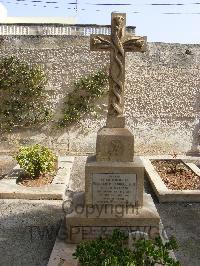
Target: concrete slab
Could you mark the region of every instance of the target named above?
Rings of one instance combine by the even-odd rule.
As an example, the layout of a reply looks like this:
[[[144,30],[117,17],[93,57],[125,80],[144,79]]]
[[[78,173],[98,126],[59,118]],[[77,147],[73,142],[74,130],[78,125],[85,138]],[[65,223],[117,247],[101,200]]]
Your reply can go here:
[[[148,157],[141,157],[142,161],[143,161],[146,173],[149,180],[157,197],[160,203],[161,202],[200,202],[200,190],[172,190],[167,187],[154,167],[151,162],[151,160],[162,159],[173,159],[173,157],[171,156],[152,156]],[[175,159],[180,159],[194,172],[198,175],[200,176],[200,169],[193,163],[191,161],[195,162],[198,159],[184,156],[180,156]]]
[[[15,166],[11,172],[2,179],[0,181],[0,199],[23,199],[38,200],[36,199],[56,200],[63,199],[65,194],[66,187],[67,187],[69,182],[70,174],[74,160],[74,156],[65,156],[63,157],[58,157],[58,170],[51,184],[46,185],[39,187],[26,187],[22,185],[16,184],[16,182],[18,175],[21,170],[19,166]]]
[[[53,249],[50,256],[49,261],[47,266],[77,266],[78,264],[77,260],[75,258],[74,259],[72,254],[75,252],[76,248],[76,244],[71,244],[67,243],[65,237],[63,237],[63,230],[65,230],[64,227],[64,222],[61,226],[56,239]]]

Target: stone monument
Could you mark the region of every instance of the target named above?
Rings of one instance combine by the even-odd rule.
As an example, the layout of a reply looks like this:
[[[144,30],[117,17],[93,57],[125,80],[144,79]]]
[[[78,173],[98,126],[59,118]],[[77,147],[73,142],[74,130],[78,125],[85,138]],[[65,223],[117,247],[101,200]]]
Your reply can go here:
[[[150,195],[144,193],[144,168],[142,162],[139,157],[134,157],[134,135],[125,127],[124,104],[125,61],[125,52],[144,52],[146,49],[146,38],[132,35],[126,33],[126,14],[120,13],[112,13],[111,24],[111,36],[105,35],[91,35],[90,42],[91,50],[96,51],[102,50],[110,52],[109,94],[109,98],[107,120],[106,126],[100,129],[97,134],[96,151],[96,156],[92,156],[88,157],[85,168],[85,192],[84,199],[79,199],[79,208],[81,212],[76,207],[72,213],[67,215],[66,219],[66,223],[68,235],[67,240],[70,243],[78,243],[83,240],[88,239],[93,239],[99,236],[105,236],[112,233],[113,229],[117,228],[128,233],[136,231],[141,231],[149,234],[151,238],[153,231],[158,233],[160,219],[152,199]]]

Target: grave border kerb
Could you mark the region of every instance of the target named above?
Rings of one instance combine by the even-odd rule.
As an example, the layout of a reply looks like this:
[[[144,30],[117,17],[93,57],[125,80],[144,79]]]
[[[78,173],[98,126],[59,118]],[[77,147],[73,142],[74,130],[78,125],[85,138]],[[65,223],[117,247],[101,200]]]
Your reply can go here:
[[[169,159],[174,159],[173,157],[172,155],[162,155],[158,156],[141,156],[141,160],[143,161],[146,175],[152,186],[153,190],[158,198],[159,202],[200,202],[200,190],[174,190],[168,189],[166,185],[165,185],[157,171],[155,169],[151,162],[151,160],[156,160],[156,159],[160,160]],[[175,159],[179,159],[181,160],[190,167],[190,169],[200,176],[200,170],[194,163],[195,161],[199,161],[200,157],[184,156],[177,156]]]

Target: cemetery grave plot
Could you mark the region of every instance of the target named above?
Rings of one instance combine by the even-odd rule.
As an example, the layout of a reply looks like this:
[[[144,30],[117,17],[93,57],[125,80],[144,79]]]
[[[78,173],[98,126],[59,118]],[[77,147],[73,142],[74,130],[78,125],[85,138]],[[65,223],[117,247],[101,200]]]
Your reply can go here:
[[[25,173],[16,163],[12,156],[0,156],[0,198],[3,199],[54,199],[54,200],[63,199],[64,194],[66,187],[68,183],[71,170],[73,163],[74,157],[70,156],[58,157],[58,163],[56,167],[56,171],[51,174],[40,175],[37,179],[31,179],[31,177],[26,175]]]
[[[152,186],[154,191],[160,202],[200,202],[200,169],[195,164],[195,159],[192,159],[193,163],[189,162],[192,158],[186,157],[182,159],[168,158],[151,157],[147,158],[143,157],[143,161],[145,165],[145,170],[148,178]]]
[[[181,265],[198,265],[199,258],[199,249],[198,249],[200,241],[198,235],[198,223],[200,215],[198,203],[194,203],[174,202],[175,203],[168,202],[164,204],[158,202],[156,198],[154,198],[154,201],[164,227],[164,231],[167,235],[167,237],[174,235],[177,239],[180,246],[179,250],[175,254],[176,258],[181,262]],[[85,177],[84,172],[86,160],[87,156],[76,156],[75,158],[73,167],[71,173],[69,191],[73,191],[73,194],[79,196],[85,188]],[[59,263],[61,257],[66,260],[72,257],[71,255],[75,250],[75,245],[67,248],[64,242],[59,241],[60,249],[51,254],[51,259],[48,266],[54,265],[55,261]],[[154,197],[152,187],[149,183],[145,175],[145,192],[150,194]],[[90,231],[88,227],[85,233],[87,233]]]
[[[54,171],[51,173],[47,173],[41,174],[37,177],[33,178],[28,174],[22,170],[22,171],[19,172],[19,175],[16,181],[17,184],[22,185],[28,187],[39,187],[45,185],[51,184],[53,181],[58,171],[58,162],[56,162]]]
[[[17,165],[16,164],[16,160],[10,156],[5,156],[1,158],[0,159],[0,181],[1,179],[5,179],[9,180],[12,179],[16,180],[16,184],[21,185],[27,187],[39,187],[45,185],[51,184],[53,181],[58,171],[58,161],[56,161],[54,171],[51,173],[40,174],[39,176],[34,178],[22,169]]]
[[[200,189],[200,176],[190,169],[187,164],[180,160],[152,160],[151,162],[156,169],[160,175],[165,184],[169,189],[176,190],[187,190],[187,189],[191,190]]]

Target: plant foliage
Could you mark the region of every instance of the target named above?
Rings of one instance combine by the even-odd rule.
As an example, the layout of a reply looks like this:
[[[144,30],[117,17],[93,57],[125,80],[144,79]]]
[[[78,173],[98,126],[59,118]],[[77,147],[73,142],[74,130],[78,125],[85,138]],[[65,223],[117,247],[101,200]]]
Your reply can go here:
[[[174,250],[178,248],[177,243],[174,237],[171,237],[169,241],[163,244],[160,237],[155,238],[155,240],[148,240],[142,239],[135,241],[132,249],[128,248],[126,244],[128,237],[124,233],[114,229],[112,236],[105,239],[100,238],[96,240],[86,241],[81,242],[77,247],[76,251],[73,255],[79,262],[81,266],[121,266],[151,266],[156,265],[177,266],[181,264],[172,258],[171,259],[169,252],[170,250]]]
[[[72,92],[68,94],[67,100],[64,104],[63,113],[64,113],[63,118],[60,122],[60,126],[67,126],[74,122],[78,121],[81,117],[82,116],[86,113],[93,110],[94,105],[92,104],[94,99],[97,98],[101,97],[105,92],[105,85],[107,84],[108,78],[108,77],[104,70],[99,70],[96,74],[81,78],[81,79],[74,83],[75,88]]]
[[[49,149],[39,144],[36,144],[31,146],[25,147],[21,147],[18,153],[15,158],[22,169],[26,171],[32,178],[36,178],[42,174],[55,170],[56,157],[54,153]]]
[[[46,121],[49,115],[49,111],[44,104],[46,96],[44,92],[44,88],[47,82],[44,72],[41,70],[39,66],[35,66],[31,67],[28,63],[17,58],[13,56],[0,59],[0,94],[1,98],[0,113],[0,129],[5,129],[10,130],[15,127],[28,126],[40,123]]]

